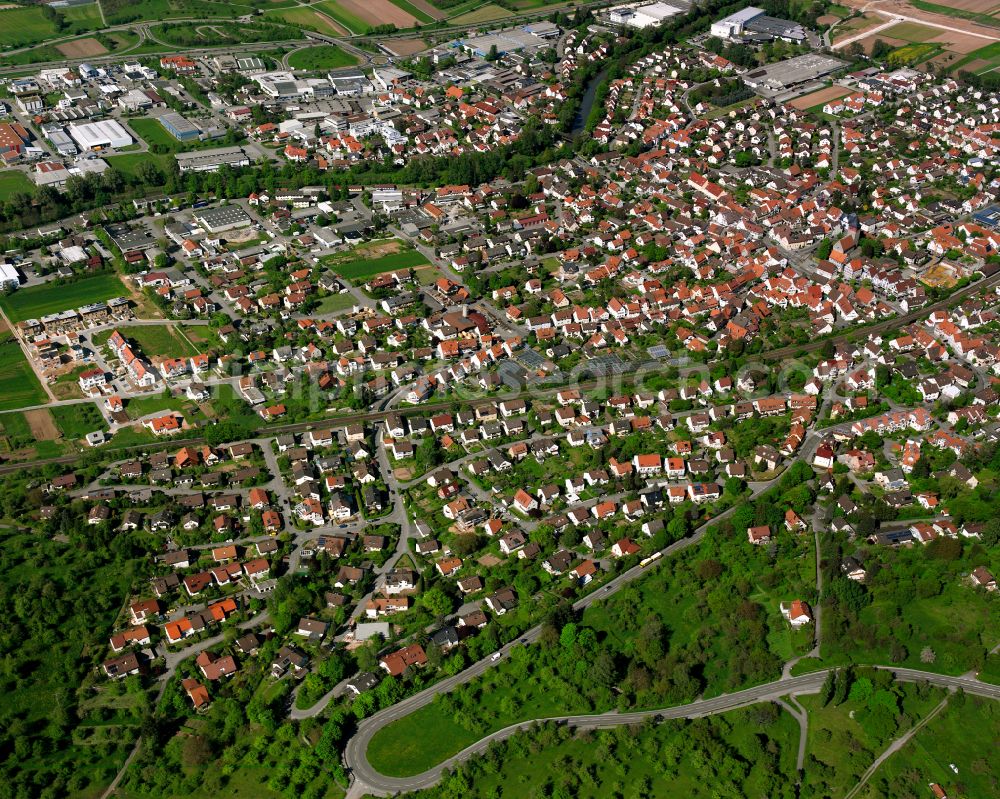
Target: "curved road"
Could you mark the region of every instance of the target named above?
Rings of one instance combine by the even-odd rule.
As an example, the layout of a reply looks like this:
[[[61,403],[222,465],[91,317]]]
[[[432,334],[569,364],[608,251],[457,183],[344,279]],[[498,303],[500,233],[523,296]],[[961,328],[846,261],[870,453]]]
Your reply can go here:
[[[370,766],[365,755],[368,745],[375,733],[388,723],[407,714],[411,710],[395,713],[396,709],[408,705],[405,701],[364,721],[345,749],[345,760],[356,782],[351,791],[352,796],[362,789],[379,794],[417,790],[433,786],[446,770],[476,754],[483,752],[495,741],[503,740],[539,721],[556,721],[579,729],[595,729],[637,724],[652,718],[659,720],[701,717],[721,713],[790,695],[818,693],[830,669],[780,680],[732,693],[675,707],[626,713],[611,712],[597,715],[572,715],[531,720],[512,725],[488,735],[440,764],[420,774],[404,778],[386,777]],[[896,680],[906,682],[925,682],[952,690],[961,688],[967,693],[1000,701],[1000,687],[964,677],[954,677],[909,669],[877,666],[893,672]]]

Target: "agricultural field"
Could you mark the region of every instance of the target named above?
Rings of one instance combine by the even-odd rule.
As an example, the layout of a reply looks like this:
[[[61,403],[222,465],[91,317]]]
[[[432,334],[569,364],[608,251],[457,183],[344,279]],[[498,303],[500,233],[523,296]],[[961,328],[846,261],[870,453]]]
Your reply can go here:
[[[929,43],[911,43],[897,48],[890,53],[888,58],[890,63],[901,66],[906,65],[915,65],[925,61],[938,53],[940,49],[940,45]]]
[[[326,9],[321,9],[322,3],[318,3],[313,6],[300,6],[289,8],[268,10],[265,15],[268,20],[283,22],[303,28],[323,33],[339,35],[348,35],[352,33],[351,28],[337,19]],[[364,30],[364,24],[359,20],[355,20],[360,30]]]
[[[24,172],[16,169],[7,169],[0,171],[0,201],[4,201],[10,198],[14,194],[19,192],[32,193],[34,190],[34,185]]]
[[[491,3],[469,12],[449,20],[455,24],[475,24],[503,19],[513,15],[511,11],[500,6]]]
[[[52,17],[47,17],[42,6],[12,7],[0,10],[0,47],[7,48],[22,47],[61,37],[82,33],[102,27],[97,3],[58,9]],[[61,17],[61,26],[55,21]]]
[[[1000,14],[1000,6],[993,0],[950,0],[948,4],[929,2],[925,0],[909,0],[910,5],[919,10],[970,21],[986,25],[996,25]]]
[[[355,65],[358,61],[353,55],[334,45],[321,45],[296,51],[289,56],[288,63],[293,69],[308,70],[318,70],[335,69]]]
[[[964,71],[973,72],[979,74],[992,71],[1000,66],[1000,42],[996,42],[973,51],[967,54],[951,67],[954,72]]]
[[[891,37],[900,39],[914,43],[921,43],[926,42],[940,34],[941,30],[916,23],[910,22],[905,22],[892,26],[884,31],[885,35]]]
[[[21,348],[10,333],[6,331],[0,335],[0,409],[8,410],[46,402],[47,396]]]
[[[107,273],[84,278],[65,284],[50,283],[17,290],[12,294],[0,299],[0,305],[12,323],[38,317],[125,295],[129,293],[116,274]]]
[[[390,0],[393,4],[412,17],[420,24],[425,24],[432,23],[438,19],[442,18],[439,11],[436,15],[429,14],[430,5],[422,8],[416,3],[409,0]]]
[[[801,96],[790,102],[791,107],[801,110],[806,110],[818,107],[820,109],[829,102],[848,95],[852,91],[850,88],[837,85],[833,85],[808,94]]]

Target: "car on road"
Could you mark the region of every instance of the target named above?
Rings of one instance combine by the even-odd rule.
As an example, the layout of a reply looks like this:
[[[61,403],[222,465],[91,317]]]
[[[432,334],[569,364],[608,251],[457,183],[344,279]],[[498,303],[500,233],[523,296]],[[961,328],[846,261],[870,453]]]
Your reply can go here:
[[[498,660],[502,657],[502,653],[500,652],[495,652],[491,657],[489,661],[494,662]]]

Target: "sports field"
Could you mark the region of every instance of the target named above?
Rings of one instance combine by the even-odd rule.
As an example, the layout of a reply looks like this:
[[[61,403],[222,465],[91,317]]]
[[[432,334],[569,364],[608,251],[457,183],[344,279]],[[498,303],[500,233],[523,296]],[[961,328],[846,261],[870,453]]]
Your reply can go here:
[[[0,299],[0,305],[12,323],[47,315],[120,296],[126,296],[128,292],[116,274],[101,274],[64,284],[52,283],[20,289],[9,295]]]
[[[14,409],[46,402],[47,396],[21,349],[8,330],[0,334],[0,409],[5,410]]]

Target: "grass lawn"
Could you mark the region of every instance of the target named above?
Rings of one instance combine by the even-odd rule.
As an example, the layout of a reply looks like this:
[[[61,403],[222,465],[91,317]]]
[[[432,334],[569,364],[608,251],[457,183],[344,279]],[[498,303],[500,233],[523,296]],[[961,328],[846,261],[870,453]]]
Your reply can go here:
[[[378,771],[388,776],[408,776],[418,773],[450,757],[476,741],[482,736],[458,726],[448,712],[437,703],[431,704],[381,729],[371,740],[367,752],[368,761]]]
[[[997,742],[1000,738],[1000,702],[968,696],[963,700],[949,699],[949,705],[912,738],[904,748],[889,758],[874,775],[866,789],[859,795],[865,799],[931,795],[926,785],[937,781],[951,796],[970,797],[985,797],[998,796],[998,759]],[[957,767],[957,774],[950,767],[952,763]]]
[[[198,350],[182,336],[176,332],[171,325],[150,325],[124,326],[117,328],[125,338],[135,342],[147,357],[186,357],[198,354]]]
[[[50,411],[58,428],[64,437],[68,439],[81,439],[87,434],[96,430],[107,430],[108,426],[103,416],[93,403],[82,403],[70,405],[53,406]]]
[[[428,265],[428,260],[419,252],[415,250],[405,250],[375,258],[359,258],[340,260],[341,256],[329,262],[330,268],[339,275],[354,282],[363,282],[373,276],[390,271]]]
[[[310,70],[318,70],[333,69],[355,65],[357,61],[356,57],[334,45],[322,45],[297,51],[290,55],[288,60],[289,66],[295,69]]]
[[[47,396],[20,347],[8,331],[0,336],[0,409],[8,410],[47,402]]]
[[[133,176],[137,175],[141,164],[148,162],[152,162],[162,170],[166,169],[173,160],[173,156],[168,154],[160,155],[147,152],[109,156],[105,158],[108,163],[125,174]]]
[[[356,300],[350,293],[344,294],[332,294],[321,299],[314,313],[319,314],[330,314],[348,310],[354,306]]]
[[[118,276],[112,273],[106,273],[84,278],[65,284],[49,283],[17,290],[12,294],[0,299],[0,304],[11,322],[17,322],[83,306],[115,297],[127,295],[127,291]]]
[[[0,170],[0,200],[4,201],[8,199],[14,194],[18,192],[32,193],[36,189],[34,185],[24,172],[16,169]]]
[[[468,24],[475,24],[502,19],[512,16],[514,14],[507,9],[495,4],[488,4],[475,10],[451,19],[452,23],[461,25]]]
[[[137,397],[128,400],[126,409],[131,419],[138,419],[159,412],[170,410],[180,411],[187,401],[183,397],[179,398],[162,393],[144,397]]]
[[[54,24],[45,18],[39,6],[6,9],[0,12],[0,47],[16,47],[28,45],[43,41],[56,35]]]

